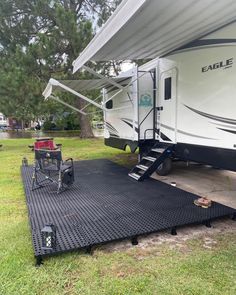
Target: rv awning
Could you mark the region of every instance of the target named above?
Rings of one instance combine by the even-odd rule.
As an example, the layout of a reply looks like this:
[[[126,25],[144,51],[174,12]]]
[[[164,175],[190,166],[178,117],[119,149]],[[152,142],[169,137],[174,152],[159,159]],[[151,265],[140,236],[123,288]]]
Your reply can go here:
[[[45,89],[42,93],[45,99],[51,98],[84,115],[88,115],[84,111],[85,107],[86,108],[91,104],[104,111],[106,110],[106,107],[96,101],[102,95],[100,95],[94,100],[93,100],[79,92],[83,90],[100,89],[104,87],[109,91],[118,90],[108,99],[110,100],[124,90],[129,87],[132,82],[131,77],[127,74],[122,76],[116,77],[111,79],[104,77],[104,79],[84,80],[64,80],[62,81],[51,78],[48,83]],[[81,109],[77,109],[77,108],[60,99],[57,95],[54,95],[54,92],[57,92],[58,90],[62,91],[66,91],[86,101],[88,104]]]
[[[55,91],[66,91],[68,90],[64,88],[61,86],[66,86],[75,91],[78,92],[89,90],[107,88],[108,90],[116,88],[112,85],[105,81],[101,79],[80,80],[60,80],[50,79],[43,93],[43,97],[47,98]],[[127,77],[115,77],[111,79],[122,86],[126,86],[130,81],[130,77],[125,76]]]
[[[103,27],[92,40],[85,49],[73,63],[73,71],[75,72],[83,66],[88,61],[126,60],[154,58],[165,54],[207,34],[218,28],[236,20],[236,0],[136,0],[123,0],[116,10]]]

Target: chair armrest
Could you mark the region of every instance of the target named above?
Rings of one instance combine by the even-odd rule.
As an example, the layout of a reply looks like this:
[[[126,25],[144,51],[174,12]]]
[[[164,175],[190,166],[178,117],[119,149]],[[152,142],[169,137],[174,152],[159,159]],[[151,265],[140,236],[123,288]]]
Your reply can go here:
[[[69,158],[64,161],[66,162],[71,161],[73,164],[73,159],[71,158]]]

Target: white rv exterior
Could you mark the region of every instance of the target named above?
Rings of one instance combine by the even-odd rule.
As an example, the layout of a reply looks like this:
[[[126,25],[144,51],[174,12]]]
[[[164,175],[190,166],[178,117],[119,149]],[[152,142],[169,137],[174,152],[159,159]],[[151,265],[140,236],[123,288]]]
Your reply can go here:
[[[174,143],[184,143],[223,148],[234,149],[236,142],[236,55],[235,47],[236,43],[236,22],[193,43],[186,46],[181,50],[160,60],[158,69],[159,73],[159,92],[157,104],[163,106],[163,110],[160,114],[160,130]],[[172,78],[172,96],[170,100],[165,100],[164,95],[164,82],[167,76]]]
[[[105,128],[105,144],[124,149],[129,145],[132,151],[150,141],[157,141],[161,143],[167,143],[176,145],[176,156],[186,160],[194,160],[233,170],[236,170],[236,158],[230,165],[230,157],[236,153],[236,51],[236,24],[235,22],[184,46],[165,56],[133,70],[126,75],[132,77],[133,82],[126,90],[121,92],[109,102],[112,107],[104,112]],[[104,94],[104,104],[114,93],[108,93],[105,89]],[[202,158],[201,152],[205,154]]]
[[[104,136],[106,138],[113,137],[133,141],[137,141],[141,139],[153,139],[153,114],[154,100],[153,96],[154,92],[153,86],[154,70],[150,71],[144,71],[140,68],[134,67],[134,69],[127,72],[122,76],[127,77],[128,87],[116,95],[117,90],[110,91],[106,89],[104,91],[104,97],[103,99],[107,109],[104,113],[104,120],[106,126]],[[109,104],[105,102],[109,100]],[[113,97],[114,95],[114,99],[110,99]],[[140,131],[137,129],[140,128]]]

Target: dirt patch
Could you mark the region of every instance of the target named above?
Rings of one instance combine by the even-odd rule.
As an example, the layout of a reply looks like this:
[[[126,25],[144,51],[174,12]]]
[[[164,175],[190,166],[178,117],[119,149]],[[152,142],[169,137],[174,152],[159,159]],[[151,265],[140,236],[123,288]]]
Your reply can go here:
[[[177,249],[184,252],[189,251],[188,245],[188,241],[197,239],[202,242],[202,247],[206,249],[210,249],[214,248],[217,244],[217,240],[215,237],[222,233],[222,234],[231,233],[236,233],[236,221],[229,218],[223,219],[212,222],[211,226],[213,227],[209,228],[203,225],[195,225],[182,227],[177,230],[177,236],[170,235],[170,231],[164,231],[147,235],[141,236],[138,239],[138,243],[139,242],[137,246],[133,246],[130,240],[126,240],[118,242],[113,242],[106,245],[100,246],[98,249],[105,252],[122,251],[131,249],[136,247],[136,251],[140,252],[139,259],[144,259],[145,255],[149,256],[149,250],[152,251],[152,248],[162,245],[166,245],[171,249]],[[162,255],[156,251],[155,250],[155,255]]]

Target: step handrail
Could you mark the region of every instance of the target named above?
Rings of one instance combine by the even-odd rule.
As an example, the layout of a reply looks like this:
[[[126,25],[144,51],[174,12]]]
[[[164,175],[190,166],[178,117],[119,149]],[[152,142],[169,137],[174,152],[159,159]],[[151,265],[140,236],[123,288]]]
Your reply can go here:
[[[153,107],[146,115],[142,121],[140,122],[139,127],[140,129],[140,127],[149,115],[154,109],[156,107]]]
[[[159,129],[155,128],[148,128],[150,129],[146,129],[144,132],[144,140],[146,140],[146,132],[152,130],[153,130],[155,134],[159,134],[158,131],[159,133]]]

